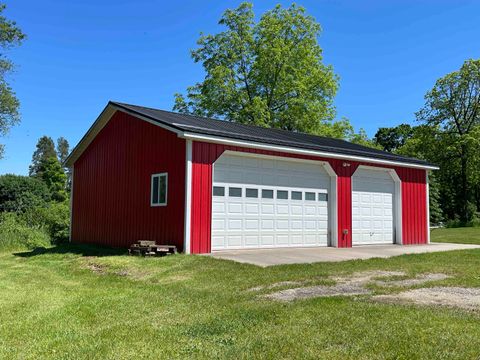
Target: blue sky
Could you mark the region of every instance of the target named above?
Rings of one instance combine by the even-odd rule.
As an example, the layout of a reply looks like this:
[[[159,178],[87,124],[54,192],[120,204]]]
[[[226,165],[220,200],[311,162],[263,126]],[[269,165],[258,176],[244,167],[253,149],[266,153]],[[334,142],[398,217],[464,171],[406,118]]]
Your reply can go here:
[[[219,31],[218,20],[224,9],[238,6],[239,1],[150,1],[100,0],[65,1],[7,0],[6,16],[15,20],[29,37],[21,47],[10,51],[9,55],[18,65],[11,82],[21,102],[22,122],[0,141],[7,144],[5,158],[0,161],[0,173],[26,174],[37,139],[44,134],[56,138],[64,135],[73,147],[83,135],[109,100],[114,100],[171,110],[173,103],[173,94],[202,79],[203,71],[200,64],[194,64],[189,55],[201,31],[208,33]],[[363,127],[371,137],[379,126],[391,126],[404,122],[414,122],[414,113],[423,105],[423,94],[433,86],[436,79],[459,68],[466,58],[480,58],[480,2],[462,0],[438,1],[345,1],[309,0],[298,2],[322,24],[323,32],[319,40],[324,52],[325,63],[332,64],[340,79],[340,89],[336,98],[338,117],[348,117],[356,129]],[[263,0],[253,2],[257,16],[280,2]],[[279,1],[288,6],[290,2]]]

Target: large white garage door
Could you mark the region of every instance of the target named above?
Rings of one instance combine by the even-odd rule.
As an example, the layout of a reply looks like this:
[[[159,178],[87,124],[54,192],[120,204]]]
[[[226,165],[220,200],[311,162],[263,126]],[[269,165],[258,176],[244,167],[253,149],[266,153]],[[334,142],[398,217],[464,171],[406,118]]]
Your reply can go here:
[[[393,219],[395,184],[389,172],[370,169],[359,168],[352,177],[352,245],[377,244],[391,244],[394,242]]]
[[[328,190],[330,186],[330,179],[322,164],[320,164],[225,154],[214,163],[212,202],[212,250],[269,247],[293,247],[328,246]]]

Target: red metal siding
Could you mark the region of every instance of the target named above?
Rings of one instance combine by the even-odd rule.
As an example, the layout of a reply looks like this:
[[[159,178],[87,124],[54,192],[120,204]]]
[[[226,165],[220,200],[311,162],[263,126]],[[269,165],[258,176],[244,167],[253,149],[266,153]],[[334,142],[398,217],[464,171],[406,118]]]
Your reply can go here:
[[[191,253],[207,253],[211,251],[211,199],[212,177],[212,165],[219,156],[226,150],[246,152],[261,154],[322,161],[328,161],[337,175],[338,242],[338,247],[352,247],[351,181],[351,177],[359,165],[379,166],[378,165],[310,156],[306,156],[254,149],[200,142],[193,142],[192,149],[192,189],[191,224]],[[395,169],[402,182],[402,231],[404,244],[423,244],[427,242],[426,210],[426,175],[425,170],[384,166]],[[348,234],[343,234],[343,230],[347,230]]]
[[[72,233],[72,241],[80,243],[92,243],[124,248],[136,241],[142,239],[177,245],[178,249],[183,250],[184,229],[185,185],[185,140],[179,138],[173,133],[124,113],[116,112],[109,122],[100,132],[74,165]],[[164,207],[150,207],[151,174],[168,172],[168,204]]]
[[[402,236],[404,245],[419,244],[425,244],[428,240],[427,217],[427,209],[426,198],[427,200],[426,174],[426,170],[394,167],[402,182]]]

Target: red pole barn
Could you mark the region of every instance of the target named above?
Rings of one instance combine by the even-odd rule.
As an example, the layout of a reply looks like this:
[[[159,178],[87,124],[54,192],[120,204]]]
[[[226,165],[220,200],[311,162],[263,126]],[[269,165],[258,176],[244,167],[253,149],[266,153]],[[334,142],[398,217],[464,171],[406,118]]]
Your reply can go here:
[[[186,253],[207,253],[218,250],[288,247],[346,247],[369,244],[427,244],[429,239],[428,171],[438,168],[422,160],[397,155],[340,140],[300,133],[252,126],[114,102],[110,102],[70,155],[66,162],[73,172],[72,197],[71,242],[90,243],[125,248],[138,240],[153,240],[158,243],[175,245]]]

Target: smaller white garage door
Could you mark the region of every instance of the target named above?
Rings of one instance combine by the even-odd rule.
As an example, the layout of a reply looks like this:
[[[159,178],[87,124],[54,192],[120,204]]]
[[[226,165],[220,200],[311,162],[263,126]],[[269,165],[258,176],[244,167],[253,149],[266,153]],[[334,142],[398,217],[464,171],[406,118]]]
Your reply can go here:
[[[394,204],[395,184],[391,176],[387,171],[359,168],[352,177],[352,245],[379,244],[392,244],[394,240]]]

